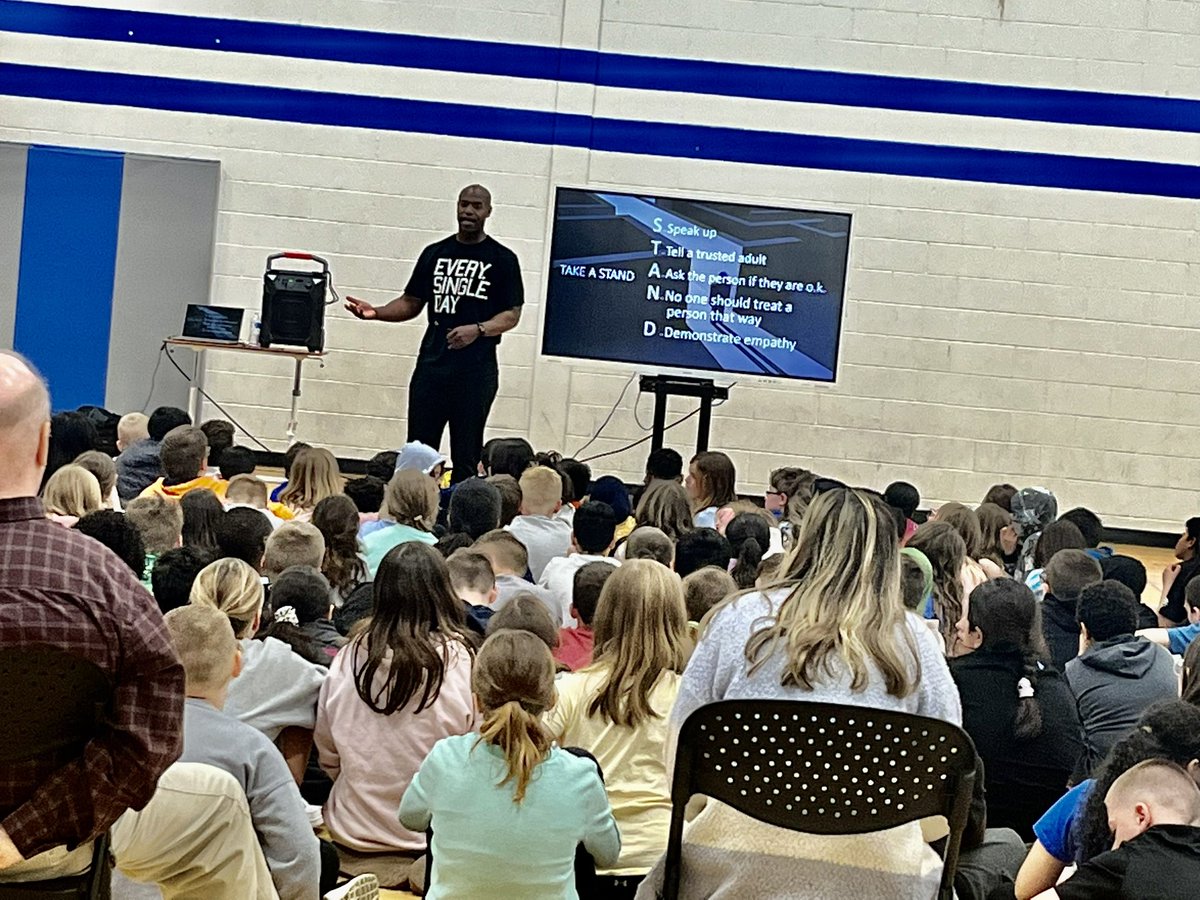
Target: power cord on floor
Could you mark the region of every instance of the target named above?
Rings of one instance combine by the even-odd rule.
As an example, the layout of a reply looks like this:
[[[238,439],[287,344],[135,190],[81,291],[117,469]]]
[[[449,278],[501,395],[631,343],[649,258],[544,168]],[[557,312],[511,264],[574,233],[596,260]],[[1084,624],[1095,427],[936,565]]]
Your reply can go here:
[[[178,363],[173,356],[168,345],[164,341],[160,350],[160,362],[161,354],[165,354],[168,360],[190,385],[194,387],[207,401],[211,403],[239,430],[265,452],[273,452],[263,442],[247,429],[218,402],[202,388],[195,384],[194,380]]]

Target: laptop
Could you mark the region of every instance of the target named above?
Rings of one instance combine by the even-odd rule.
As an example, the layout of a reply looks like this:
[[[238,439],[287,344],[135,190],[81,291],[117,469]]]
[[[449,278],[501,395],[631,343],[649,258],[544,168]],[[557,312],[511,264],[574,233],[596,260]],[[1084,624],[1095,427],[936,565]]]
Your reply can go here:
[[[244,312],[243,308],[234,308],[195,304],[188,304],[182,334],[184,338],[222,343],[238,343],[240,339],[241,329]]]

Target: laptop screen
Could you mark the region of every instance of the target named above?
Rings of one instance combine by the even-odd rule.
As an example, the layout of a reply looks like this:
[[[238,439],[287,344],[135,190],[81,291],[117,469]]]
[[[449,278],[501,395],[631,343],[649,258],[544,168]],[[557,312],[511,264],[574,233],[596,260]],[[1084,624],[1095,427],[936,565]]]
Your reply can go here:
[[[183,331],[183,337],[196,339],[233,342],[239,342],[244,309],[193,304],[188,304]]]

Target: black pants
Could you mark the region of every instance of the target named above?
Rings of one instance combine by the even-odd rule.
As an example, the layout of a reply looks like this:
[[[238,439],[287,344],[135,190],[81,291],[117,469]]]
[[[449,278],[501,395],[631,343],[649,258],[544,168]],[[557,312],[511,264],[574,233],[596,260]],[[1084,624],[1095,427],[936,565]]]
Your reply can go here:
[[[445,427],[449,424],[451,453],[453,468],[452,481],[456,483],[476,475],[482,450],[485,425],[498,389],[498,372],[494,361],[487,361],[475,369],[461,372],[448,372],[418,363],[410,382],[408,400],[408,440],[421,442],[435,448],[439,448]]]
[[[339,875],[340,861],[338,853],[333,844],[324,840],[319,840],[321,866],[319,888],[320,896],[322,897],[337,886]]]

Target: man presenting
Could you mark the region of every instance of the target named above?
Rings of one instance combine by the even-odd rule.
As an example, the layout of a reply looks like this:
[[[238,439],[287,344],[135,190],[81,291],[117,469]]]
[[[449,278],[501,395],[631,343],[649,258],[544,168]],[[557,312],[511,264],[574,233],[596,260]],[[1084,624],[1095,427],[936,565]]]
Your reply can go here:
[[[458,233],[426,247],[421,253],[402,295],[379,307],[348,296],[345,307],[359,319],[398,322],[414,319],[427,306],[429,320],[409,387],[407,439],[437,448],[449,423],[454,482],[473,476],[481,454],[485,424],[498,388],[497,346],[501,335],[518,325],[524,298],[519,263],[514,253],[484,232],[484,224],[492,212],[490,192],[478,184],[463,188],[457,202]]]

